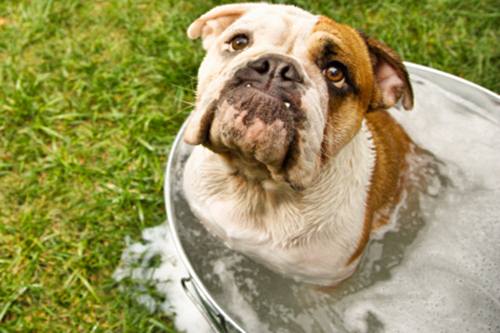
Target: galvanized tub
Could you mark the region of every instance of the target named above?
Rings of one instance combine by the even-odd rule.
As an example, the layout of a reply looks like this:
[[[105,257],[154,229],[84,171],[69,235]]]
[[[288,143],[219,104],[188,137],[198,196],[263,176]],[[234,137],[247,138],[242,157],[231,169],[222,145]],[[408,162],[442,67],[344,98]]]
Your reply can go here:
[[[500,246],[489,239],[500,239],[500,181],[500,132],[500,97],[487,89],[452,75],[420,65],[406,63],[415,90],[417,114],[395,110],[390,111],[403,125],[412,138],[438,161],[430,172],[436,180],[435,185],[421,193],[410,193],[396,215],[396,229],[371,242],[356,274],[330,295],[278,275],[227,248],[217,239],[208,234],[191,212],[182,192],[183,166],[192,148],[181,141],[186,123],[178,133],[169,157],[165,180],[165,199],[168,221],[178,254],[189,275],[180,281],[186,292],[212,325],[215,332],[305,332],[396,331],[404,327],[407,333],[418,327],[424,331],[453,331],[454,325],[463,329],[500,331],[496,318],[500,318],[500,283],[495,281],[500,275]],[[471,309],[481,313],[473,318],[467,315]],[[456,318],[442,319],[452,309]],[[473,221],[476,228],[467,230],[467,221]],[[447,230],[440,230],[447,222]],[[393,298],[389,303],[383,298]],[[442,299],[452,300],[447,304]]]

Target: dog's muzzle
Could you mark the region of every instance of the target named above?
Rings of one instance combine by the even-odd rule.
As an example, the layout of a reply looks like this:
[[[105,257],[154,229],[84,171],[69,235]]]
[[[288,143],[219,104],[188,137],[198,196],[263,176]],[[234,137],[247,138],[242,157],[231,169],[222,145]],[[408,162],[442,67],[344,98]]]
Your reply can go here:
[[[264,164],[275,172],[286,168],[287,161],[293,153],[293,143],[297,138],[297,132],[304,118],[301,105],[304,78],[299,66],[293,59],[279,55],[266,55],[258,59],[249,62],[243,67],[237,70],[232,78],[227,82],[220,95],[215,107],[213,122],[210,128],[208,147],[217,152],[229,153],[248,160],[255,160]]]

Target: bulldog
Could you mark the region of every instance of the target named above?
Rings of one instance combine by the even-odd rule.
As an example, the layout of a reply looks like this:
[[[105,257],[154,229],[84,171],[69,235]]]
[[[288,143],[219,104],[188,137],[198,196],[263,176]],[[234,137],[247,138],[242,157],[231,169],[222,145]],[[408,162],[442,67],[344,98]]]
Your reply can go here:
[[[317,16],[294,6],[259,3],[240,3],[216,7],[195,20],[186,31],[190,39],[201,38],[206,55],[199,69],[195,109],[190,115],[184,135],[185,142],[195,146],[185,166],[183,181],[184,192],[193,212],[210,232],[223,240],[227,246],[252,258],[273,270],[300,281],[322,286],[334,286],[354,272],[372,232],[385,224],[399,199],[406,167],[405,157],[411,149],[412,141],[386,110],[399,102],[407,111],[413,107],[413,95],[407,72],[399,56],[386,45],[350,27],[323,16]]]

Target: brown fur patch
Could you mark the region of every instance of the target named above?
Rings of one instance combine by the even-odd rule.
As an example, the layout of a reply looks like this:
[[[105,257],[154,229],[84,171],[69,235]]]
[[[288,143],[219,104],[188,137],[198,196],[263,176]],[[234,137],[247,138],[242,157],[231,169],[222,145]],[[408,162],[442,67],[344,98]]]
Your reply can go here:
[[[372,230],[387,223],[390,215],[399,200],[401,191],[404,185],[402,181],[402,176],[407,168],[406,161],[406,156],[410,148],[411,140],[398,123],[386,111],[370,112],[366,115],[367,125],[372,135],[376,151],[376,156],[375,167],[371,179],[371,186],[368,194],[366,210],[363,233],[356,250],[349,259],[348,264],[356,260],[362,253],[368,242]],[[385,212],[385,214],[375,214],[379,212]]]
[[[324,130],[321,160],[325,162],[336,155],[355,135],[359,131],[363,117],[371,101],[374,89],[374,82],[371,61],[364,41],[356,30],[346,25],[340,24],[326,17],[320,17],[312,33],[321,32],[326,33],[312,42],[309,47],[310,58],[321,68],[336,60],[345,65],[352,82],[349,82],[356,88],[343,94],[325,80],[329,88],[329,109],[327,117],[327,123]]]
[[[324,164],[349,142],[360,129],[363,118],[366,119],[367,125],[372,135],[376,153],[376,159],[368,195],[363,231],[355,251],[348,261],[347,266],[358,259],[363,252],[369,239],[372,230],[387,223],[390,213],[398,202],[401,190],[401,176],[406,168],[405,156],[409,149],[411,141],[404,131],[386,111],[380,109],[381,105],[381,93],[377,86],[374,74],[374,67],[381,58],[389,63],[407,83],[408,90],[404,92],[412,102],[413,96],[407,73],[401,60],[398,55],[384,44],[380,42],[362,35],[351,27],[336,22],[326,17],[321,17],[312,32],[326,32],[328,36],[319,38],[310,45],[310,56],[320,66],[332,61],[338,61],[345,64],[359,93],[355,94],[338,94],[331,90],[329,96],[329,110],[322,145],[322,160]],[[366,113],[375,107],[379,107],[377,112]],[[329,59],[319,59],[326,56],[324,51],[327,47],[331,49],[325,53]]]

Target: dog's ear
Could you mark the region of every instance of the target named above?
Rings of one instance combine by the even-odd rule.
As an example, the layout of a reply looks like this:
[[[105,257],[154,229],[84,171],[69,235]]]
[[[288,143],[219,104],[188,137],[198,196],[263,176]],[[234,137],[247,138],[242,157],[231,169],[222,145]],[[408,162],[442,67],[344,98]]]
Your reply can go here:
[[[232,4],[217,6],[196,19],[189,27],[187,31],[187,34],[190,39],[195,39],[201,37],[203,41],[203,46],[206,51],[209,47],[217,36],[218,36],[237,19],[251,9],[258,5],[254,3],[240,3],[236,4]]]
[[[383,108],[385,109],[394,106],[401,98],[403,107],[407,110],[413,109],[413,92],[408,73],[399,55],[392,49],[382,42],[362,34],[368,48],[371,57],[376,83],[376,88],[374,97],[372,101],[370,109],[373,110]]]

